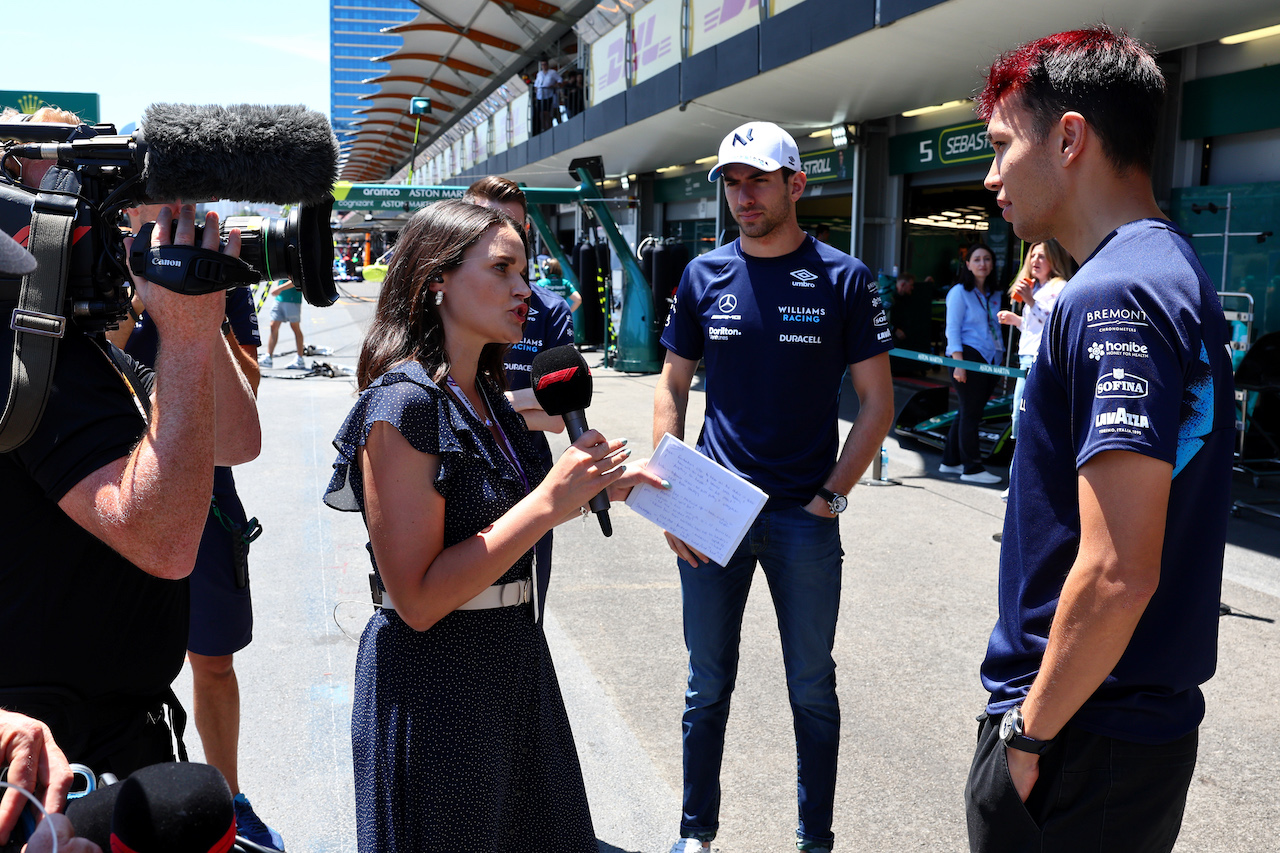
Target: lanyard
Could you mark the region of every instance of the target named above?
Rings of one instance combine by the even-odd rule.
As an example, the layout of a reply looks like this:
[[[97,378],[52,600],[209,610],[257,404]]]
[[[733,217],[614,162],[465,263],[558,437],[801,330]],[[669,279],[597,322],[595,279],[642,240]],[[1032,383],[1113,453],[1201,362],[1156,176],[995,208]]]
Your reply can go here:
[[[978,301],[985,315],[989,332],[993,340],[997,345],[999,349],[1003,350],[1002,341],[1002,336],[999,330],[999,326],[998,319],[991,314],[991,297],[998,295],[995,293],[988,294],[984,297],[978,294],[975,288],[972,292]],[[999,304],[997,296],[997,305]]]
[[[497,428],[497,432],[501,439],[499,449],[512,465],[524,486],[526,493],[529,489],[529,483],[524,471],[516,458],[515,451],[500,424],[495,420],[483,417],[478,414],[463,391],[452,378],[451,375],[446,375],[446,382],[456,398],[460,401],[467,411],[487,428],[493,426]],[[488,401],[482,385],[477,382],[477,388],[491,411],[493,407]]]

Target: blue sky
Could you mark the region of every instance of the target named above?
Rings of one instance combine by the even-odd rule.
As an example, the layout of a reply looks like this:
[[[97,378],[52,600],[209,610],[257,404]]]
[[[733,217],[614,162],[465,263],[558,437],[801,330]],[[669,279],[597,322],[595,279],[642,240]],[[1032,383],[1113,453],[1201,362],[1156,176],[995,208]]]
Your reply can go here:
[[[328,4],[325,0],[195,0],[117,0],[44,0],[40,5],[49,10],[46,21],[30,11],[38,4],[24,3],[22,14],[5,15],[5,44],[0,62],[0,90],[95,92],[100,96],[101,119],[121,127],[138,120],[147,105],[154,102],[300,104],[329,115]]]

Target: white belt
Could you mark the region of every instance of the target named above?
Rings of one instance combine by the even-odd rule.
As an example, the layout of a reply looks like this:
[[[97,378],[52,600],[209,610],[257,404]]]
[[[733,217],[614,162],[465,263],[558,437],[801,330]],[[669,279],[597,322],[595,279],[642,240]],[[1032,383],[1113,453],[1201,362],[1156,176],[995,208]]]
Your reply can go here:
[[[514,582],[490,586],[473,598],[456,608],[458,610],[474,610],[500,608],[528,603],[531,596],[531,580],[523,579]],[[382,597],[382,610],[393,610],[397,609],[388,592],[384,591]]]

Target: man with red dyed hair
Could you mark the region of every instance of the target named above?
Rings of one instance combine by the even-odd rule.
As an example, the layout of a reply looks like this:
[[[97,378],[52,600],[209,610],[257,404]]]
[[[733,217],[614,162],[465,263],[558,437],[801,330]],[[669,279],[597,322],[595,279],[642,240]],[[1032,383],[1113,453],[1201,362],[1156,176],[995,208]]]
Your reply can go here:
[[[1059,298],[1026,385],[1001,552],[999,614],[981,671],[990,694],[965,792],[972,851],[1169,851],[1176,840],[1195,763],[1204,702],[1200,687],[1215,670],[1218,606],[1228,512],[1234,426],[1232,373],[1220,303],[1185,234],[1168,221],[1154,200],[1150,177],[1165,82],[1151,54],[1132,38],[1101,27],[1043,37],[998,58],[977,101],[996,155],[986,181],[1016,234],[1028,243],[1055,237],[1082,266]]]

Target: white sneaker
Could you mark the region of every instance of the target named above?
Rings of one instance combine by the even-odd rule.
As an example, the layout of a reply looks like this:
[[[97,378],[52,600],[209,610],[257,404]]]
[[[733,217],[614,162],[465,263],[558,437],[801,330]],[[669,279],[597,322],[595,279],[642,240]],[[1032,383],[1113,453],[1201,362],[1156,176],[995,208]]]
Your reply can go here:
[[[286,369],[299,370],[308,370],[309,368],[304,359],[300,356],[298,356],[288,365]]]
[[[944,474],[963,474],[963,465],[958,464],[954,465],[940,464],[938,468],[939,473]]]
[[[258,362],[261,367],[272,368],[273,366],[273,357],[269,354],[260,356]]]
[[[985,470],[977,472],[962,474],[960,478],[963,482],[978,484],[989,485],[996,484],[1002,481],[1002,477]]]
[[[710,850],[710,844],[705,845],[696,838],[680,838],[672,846],[669,853],[705,853]]]
[[[1010,489],[1006,487],[1006,489],[1002,491],[1000,495],[1000,499],[1004,502],[1008,501]]]

